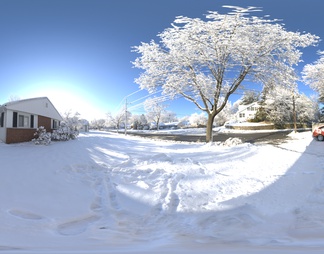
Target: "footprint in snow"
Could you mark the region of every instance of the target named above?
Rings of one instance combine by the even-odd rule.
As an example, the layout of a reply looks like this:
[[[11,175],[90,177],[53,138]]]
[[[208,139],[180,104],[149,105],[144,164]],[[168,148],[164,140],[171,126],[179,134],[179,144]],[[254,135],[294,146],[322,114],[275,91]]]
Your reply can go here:
[[[16,217],[23,219],[32,220],[40,220],[44,218],[43,216],[27,211],[16,209],[12,209],[8,211],[9,214]]]
[[[164,153],[161,153],[157,154],[151,157],[150,161],[153,162],[169,162],[173,163],[173,158],[171,156]]]
[[[315,174],[317,172],[313,171],[303,171],[302,174]]]
[[[99,217],[95,215],[91,215],[86,217],[75,220],[70,221],[59,225],[57,228],[58,233],[62,235],[77,235],[82,233],[86,231],[90,224],[100,219],[99,218]]]

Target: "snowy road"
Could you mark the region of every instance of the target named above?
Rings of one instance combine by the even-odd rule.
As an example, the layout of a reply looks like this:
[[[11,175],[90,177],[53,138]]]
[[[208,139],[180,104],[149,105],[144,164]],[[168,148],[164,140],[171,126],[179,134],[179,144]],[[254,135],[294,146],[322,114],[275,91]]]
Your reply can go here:
[[[214,132],[213,137],[214,142],[223,142],[230,138],[240,138],[243,142],[252,143],[259,143],[278,144],[283,142],[290,137],[286,136],[292,131],[290,130],[284,130],[280,131],[259,131],[253,132],[251,131],[247,132],[241,131],[243,132]],[[194,134],[174,133],[174,134],[163,131],[157,132],[153,132],[145,131],[147,132],[133,131],[129,131],[128,134],[131,135],[146,137],[159,140],[170,140],[174,141],[195,142],[204,142],[206,141],[204,133],[198,135]]]

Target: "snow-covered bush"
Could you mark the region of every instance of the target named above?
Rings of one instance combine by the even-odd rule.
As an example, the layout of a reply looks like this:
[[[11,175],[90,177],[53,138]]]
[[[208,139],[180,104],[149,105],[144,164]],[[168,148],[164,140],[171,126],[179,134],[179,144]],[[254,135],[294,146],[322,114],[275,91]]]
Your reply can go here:
[[[230,147],[239,145],[243,143],[241,139],[237,138],[229,138],[222,144],[225,146]]]
[[[34,134],[34,136],[35,138],[31,140],[37,145],[46,145],[50,144],[51,140],[51,133],[46,132],[46,128],[45,130],[44,126],[40,126],[36,131]]]
[[[78,131],[72,130],[65,122],[61,122],[61,123],[57,130],[54,130],[52,134],[52,140],[61,141],[66,141],[71,139],[75,139],[78,135]]]
[[[189,118],[189,122],[192,127],[205,127],[207,124],[207,118],[205,113],[203,112],[199,114],[197,113],[193,113]]]

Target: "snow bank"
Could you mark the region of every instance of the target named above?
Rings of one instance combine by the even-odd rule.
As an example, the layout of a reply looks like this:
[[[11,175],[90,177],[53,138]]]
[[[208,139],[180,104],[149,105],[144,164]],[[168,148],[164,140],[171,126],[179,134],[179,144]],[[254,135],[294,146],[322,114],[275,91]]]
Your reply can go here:
[[[242,144],[239,140],[230,140],[228,145],[193,144],[157,141],[103,132],[91,132],[80,135],[77,140],[66,142],[55,142],[48,146],[36,146],[31,143],[0,145],[1,166],[0,173],[0,250],[16,253],[69,253],[73,252],[92,253],[100,252],[109,253],[214,253],[215,249],[220,253],[274,253],[319,253],[324,251],[324,200],[323,143],[314,141],[310,132],[294,134],[292,140],[279,146]]]

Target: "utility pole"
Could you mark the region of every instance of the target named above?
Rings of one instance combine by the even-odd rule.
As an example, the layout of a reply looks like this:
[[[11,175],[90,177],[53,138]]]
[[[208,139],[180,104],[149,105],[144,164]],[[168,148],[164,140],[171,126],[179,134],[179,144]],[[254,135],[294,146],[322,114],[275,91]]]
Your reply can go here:
[[[138,90],[130,94],[126,95],[122,101],[125,99],[125,128],[124,132],[126,136],[127,134],[127,103],[128,105],[127,99],[128,97],[137,93],[143,90],[141,89]]]
[[[127,98],[126,96],[125,103],[125,135],[127,135]]]

